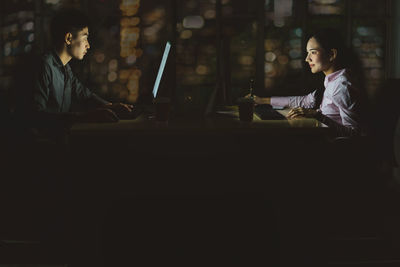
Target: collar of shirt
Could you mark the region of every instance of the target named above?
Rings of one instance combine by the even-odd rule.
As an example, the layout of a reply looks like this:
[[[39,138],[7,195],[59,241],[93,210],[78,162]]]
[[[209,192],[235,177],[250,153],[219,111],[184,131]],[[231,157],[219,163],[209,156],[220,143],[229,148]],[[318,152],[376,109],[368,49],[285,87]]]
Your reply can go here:
[[[346,70],[347,69],[341,69],[339,70],[334,72],[330,74],[325,77],[324,84],[325,88],[327,88],[328,84],[333,81],[335,80],[339,77],[343,75]]]
[[[64,74],[65,74],[64,70],[65,71],[68,73],[70,73],[71,70],[69,64],[67,64],[64,66],[56,51],[54,50],[53,49],[51,54],[53,58],[53,62],[55,66],[59,67]]]
[[[64,64],[63,66],[62,62],[57,53],[54,49],[52,52],[53,60],[54,64],[59,67],[64,67]]]

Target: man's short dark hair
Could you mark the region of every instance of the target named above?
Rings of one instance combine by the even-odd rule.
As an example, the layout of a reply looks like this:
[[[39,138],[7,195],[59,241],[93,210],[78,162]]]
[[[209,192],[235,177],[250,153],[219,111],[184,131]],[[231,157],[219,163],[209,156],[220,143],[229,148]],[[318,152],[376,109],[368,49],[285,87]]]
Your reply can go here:
[[[78,10],[69,8],[67,9],[62,9],[57,12],[52,19],[50,28],[52,41],[55,46],[60,46],[64,41],[65,36],[69,31],[75,37],[77,33],[86,27],[89,27],[89,22],[88,17]]]

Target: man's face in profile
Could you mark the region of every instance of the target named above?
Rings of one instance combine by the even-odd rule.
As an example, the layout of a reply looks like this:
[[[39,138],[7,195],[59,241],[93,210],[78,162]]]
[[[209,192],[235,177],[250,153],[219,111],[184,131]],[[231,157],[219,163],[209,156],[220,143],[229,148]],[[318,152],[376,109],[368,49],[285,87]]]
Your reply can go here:
[[[88,39],[89,34],[88,27],[83,28],[80,32],[78,32],[76,36],[73,37],[70,47],[68,49],[69,54],[74,58],[77,59],[82,60],[85,55],[86,55],[87,51],[90,47],[90,45]]]

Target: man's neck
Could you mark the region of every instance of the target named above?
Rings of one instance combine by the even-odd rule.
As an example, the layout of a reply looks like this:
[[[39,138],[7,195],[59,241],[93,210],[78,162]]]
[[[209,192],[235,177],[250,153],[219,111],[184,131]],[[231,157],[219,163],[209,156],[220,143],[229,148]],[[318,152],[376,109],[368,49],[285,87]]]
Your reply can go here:
[[[67,52],[65,47],[61,47],[63,48],[56,49],[56,52],[60,59],[63,65],[65,66],[72,58],[68,53],[69,52]]]

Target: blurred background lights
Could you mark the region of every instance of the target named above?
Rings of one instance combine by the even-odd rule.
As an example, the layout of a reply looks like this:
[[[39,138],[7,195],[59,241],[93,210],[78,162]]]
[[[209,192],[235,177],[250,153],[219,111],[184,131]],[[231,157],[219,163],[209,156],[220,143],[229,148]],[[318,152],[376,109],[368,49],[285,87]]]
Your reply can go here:
[[[302,67],[302,60],[292,60],[290,63],[290,67],[294,69],[301,69]]]
[[[115,59],[113,59],[109,61],[109,71],[117,71],[118,63],[119,62]]]
[[[383,54],[383,49],[381,48],[376,48],[375,50],[375,54],[379,57],[383,57],[384,53]]]
[[[151,12],[144,14],[141,20],[138,15],[140,4],[140,0],[122,0],[120,6],[123,15],[120,21],[120,56],[122,59],[119,74],[117,74],[118,64],[116,59],[112,66],[110,61],[109,66],[110,70],[114,70],[108,74],[108,80],[111,82],[116,81],[119,77],[120,87],[113,87],[114,93],[118,95],[119,98],[125,99],[129,102],[136,102],[138,95],[140,75],[132,75],[133,72],[131,68],[136,63],[138,58],[143,54],[143,51],[138,47],[139,39],[143,36],[145,42],[154,43],[157,41],[160,29],[163,27],[163,23],[158,22],[164,14],[164,10],[157,8],[153,9]],[[140,26],[142,20],[143,20],[146,26]],[[143,29],[142,36],[141,33],[141,29]]]
[[[301,28],[296,28],[298,29],[294,29],[296,30],[294,31],[296,36],[300,38],[302,37],[303,32]]]
[[[128,90],[131,92],[131,91],[135,91],[138,90],[139,86],[138,80],[130,80],[127,85]]]
[[[264,0],[264,10],[259,10],[259,6],[250,1],[245,4],[239,0],[220,0],[222,7],[221,21],[217,20],[216,0],[195,0],[175,1],[176,13],[172,15],[168,1],[143,2],[139,0],[123,0],[113,1],[43,0],[43,6],[47,10],[41,10],[37,15],[37,5],[30,11],[19,9],[25,3],[34,4],[35,0],[12,0],[16,7],[14,12],[5,15],[0,33],[2,38],[0,58],[3,62],[14,62],[21,53],[30,53],[37,44],[41,45],[42,41],[37,42],[36,29],[40,32],[43,22],[35,16],[45,16],[67,4],[91,13],[92,18],[99,19],[98,30],[93,36],[93,50],[88,57],[91,74],[85,69],[88,79],[96,82],[95,88],[113,98],[126,97],[120,101],[135,101],[140,92],[144,94],[149,87],[150,74],[162,51],[161,47],[173,33],[177,33],[176,48],[176,61],[177,87],[182,86],[182,91],[211,86],[218,79],[216,72],[217,47],[216,43],[217,25],[221,22],[226,44],[226,53],[230,55],[227,79],[231,79],[230,85],[234,90],[242,86],[241,81],[247,84],[248,77],[254,76],[257,68],[264,68],[265,73],[260,73],[259,79],[276,94],[282,88],[286,91],[285,83],[292,82],[296,86],[295,82],[304,68],[308,76],[309,68],[304,62],[305,48],[304,33],[329,24],[337,26],[350,40],[355,51],[360,56],[367,81],[385,79],[386,45],[386,22],[372,21],[377,13],[383,18],[389,6],[380,1],[346,0],[307,0],[301,1],[287,0]],[[257,40],[264,40],[261,62],[256,62]],[[354,13],[357,17],[344,29],[341,23]],[[258,24],[258,12],[264,12],[265,23]],[[264,27],[264,36],[261,35],[258,27]],[[191,92],[189,96],[194,98],[197,93]],[[142,74],[138,68],[147,74],[142,78]],[[301,6],[301,12],[295,9]],[[176,28],[170,26],[175,23]]]
[[[130,79],[131,77],[131,79],[136,78],[134,79],[141,77],[142,73],[140,69],[135,68],[131,73]]]
[[[264,72],[267,73],[273,71],[274,67],[273,68],[273,64],[269,63],[265,63],[264,66]]]
[[[29,44],[24,47],[24,51],[25,53],[29,53],[32,49],[32,45],[30,44]]]
[[[61,1],[62,0],[45,0],[46,4],[54,5],[58,5]]]
[[[360,36],[364,36],[369,35],[368,32],[367,28],[365,27],[359,27],[357,28],[357,32]]]
[[[276,77],[278,73],[276,69],[272,69],[271,71],[266,73],[266,77]]]
[[[186,16],[183,20],[183,27],[189,29],[199,29],[203,27],[204,25],[204,20],[202,16]]]
[[[274,80],[272,78],[268,77],[264,79],[264,86],[267,88],[269,88],[273,86],[274,84]]]
[[[19,46],[20,41],[18,40],[14,40],[12,43],[12,48],[15,49]]]
[[[5,44],[4,47],[4,54],[5,56],[9,56],[10,55],[12,50],[11,46],[11,42],[10,44],[9,42]]]
[[[30,31],[34,30],[34,24],[31,20],[30,22],[28,22],[24,24],[23,23],[22,30],[26,31]]]
[[[196,73],[200,75],[204,75],[208,73],[208,67],[204,65],[200,65],[196,67]]]
[[[110,72],[107,77],[108,77],[108,81],[111,82],[113,82],[117,80],[117,76],[116,72]]]
[[[353,46],[356,47],[360,47],[362,45],[362,41],[358,38],[354,38],[352,44],[353,42]]]
[[[308,5],[309,11],[311,14],[322,15],[336,15],[343,14],[343,7],[341,4],[344,2],[340,0],[308,0],[309,4]]]
[[[210,10],[206,10],[206,12],[204,14],[204,18],[207,19],[214,19],[216,16],[216,11],[213,9],[208,9]]]
[[[146,36],[152,36],[156,34],[157,34],[158,30],[156,27],[148,27],[143,30],[143,34]]]
[[[297,39],[291,39],[289,42],[290,46],[294,48],[301,48],[301,39],[299,38]]]
[[[243,65],[252,65],[254,62],[254,58],[251,56],[241,56],[239,59],[239,63]]]
[[[120,9],[122,12],[124,17],[125,16],[132,16],[136,14],[137,14],[139,6],[140,6],[140,0],[122,0],[120,5]]]
[[[101,52],[97,51],[94,54],[94,58],[97,63],[100,63],[104,62],[105,58],[105,54]]]
[[[269,62],[271,62],[275,61],[276,57],[275,53],[271,52],[267,52],[265,55],[265,60]]]
[[[126,63],[129,65],[131,65],[135,63],[137,58],[136,57],[135,55],[131,55],[126,58]]]
[[[298,58],[302,56],[302,53],[300,49],[291,49],[289,52],[289,56],[294,59],[297,58]]]
[[[182,39],[190,39],[192,36],[192,31],[190,30],[185,30],[181,32],[180,37]]]
[[[32,33],[31,32],[28,36],[27,41],[29,42],[33,42],[34,40],[34,34]]]
[[[285,19],[282,17],[276,17],[274,21],[274,25],[277,27],[284,27],[285,25]]]
[[[130,71],[128,70],[121,70],[119,73],[119,77],[120,81],[124,81],[128,79]]]
[[[289,58],[285,55],[279,55],[277,61],[278,59],[278,63],[282,65],[284,65],[288,64],[289,60]]]

